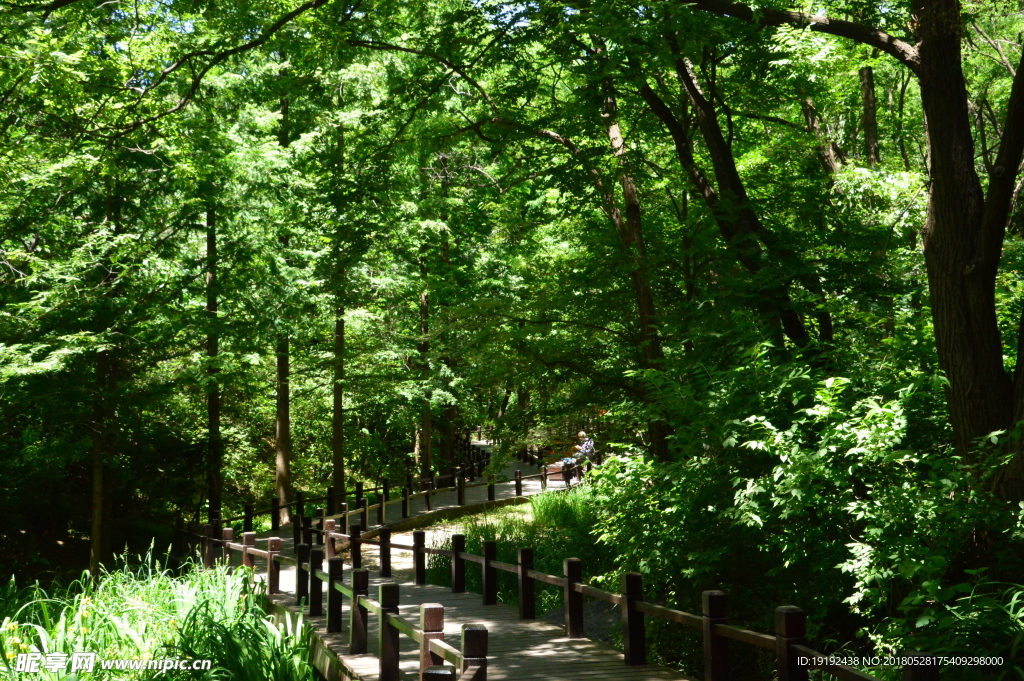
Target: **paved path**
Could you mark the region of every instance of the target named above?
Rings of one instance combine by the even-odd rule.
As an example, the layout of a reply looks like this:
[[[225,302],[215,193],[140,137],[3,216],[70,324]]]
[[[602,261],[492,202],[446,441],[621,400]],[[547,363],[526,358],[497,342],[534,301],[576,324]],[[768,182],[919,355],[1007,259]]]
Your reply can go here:
[[[566,681],[572,680],[619,681],[678,680],[686,678],[676,672],[656,666],[626,667],[621,653],[604,643],[587,639],[568,639],[562,627],[538,620],[520,620],[516,609],[502,604],[485,607],[479,594],[452,594],[448,588],[431,585],[417,585],[401,576],[404,571],[395,570],[393,579],[381,580],[372,569],[373,560],[367,560],[363,567],[371,567],[370,597],[376,598],[377,585],[384,581],[400,583],[400,615],[418,624],[420,604],[441,603],[445,608],[445,640],[458,648],[462,624],[482,624],[487,627],[489,645],[487,678],[493,680],[531,680]],[[316,630],[319,638],[342,663],[343,668],[335,678],[378,681],[378,661],[374,654],[348,656],[348,599],[344,599],[343,630],[340,634],[327,634],[324,617],[304,617]],[[270,598],[275,604],[296,614],[300,611],[295,604],[295,568],[282,565],[280,584],[282,593]],[[402,635],[400,665],[407,678],[418,679],[418,649],[414,642]],[[433,516],[456,509],[455,490],[437,492],[432,499]],[[487,500],[486,486],[466,489],[466,505],[470,506]],[[496,499],[510,499],[515,496],[514,482],[496,484]],[[516,469],[527,475],[535,474],[538,468],[514,461],[505,472],[511,480]],[[284,555],[294,556],[290,528],[284,527],[280,533]],[[538,479],[523,480],[523,496],[541,493],[541,484]],[[410,502],[410,516],[422,516],[427,513],[421,498]],[[377,617],[370,616],[370,650],[374,651],[377,638]],[[548,490],[564,489],[561,476],[549,478]],[[394,501],[387,509],[388,519],[400,517],[400,506]],[[257,559],[257,574],[265,574],[265,561]],[[375,558],[376,546],[364,546],[365,552]],[[345,584],[351,584],[350,568],[345,569]],[[412,543],[396,535],[393,542]],[[393,561],[397,567],[399,559],[396,554]],[[376,514],[370,511],[371,524]],[[338,666],[329,661],[324,664]]]

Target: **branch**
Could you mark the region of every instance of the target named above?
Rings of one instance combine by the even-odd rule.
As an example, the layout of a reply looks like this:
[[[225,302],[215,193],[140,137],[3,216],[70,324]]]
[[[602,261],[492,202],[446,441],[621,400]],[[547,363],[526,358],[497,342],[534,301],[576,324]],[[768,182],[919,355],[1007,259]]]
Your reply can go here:
[[[805,27],[810,30],[846,38],[875,48],[888,54],[917,74],[920,63],[919,54],[914,46],[890,35],[877,28],[848,21],[800,12],[759,7],[756,11],[750,6],[728,0],[682,0],[682,4],[698,10],[726,17],[735,18],[761,26],[772,26],[791,25]]]
[[[1014,78],[1008,103],[1006,117],[998,153],[990,173],[983,214],[981,240],[979,244],[979,258],[998,262],[1011,209],[1013,205],[1015,188],[1024,151],[1024,56]]]

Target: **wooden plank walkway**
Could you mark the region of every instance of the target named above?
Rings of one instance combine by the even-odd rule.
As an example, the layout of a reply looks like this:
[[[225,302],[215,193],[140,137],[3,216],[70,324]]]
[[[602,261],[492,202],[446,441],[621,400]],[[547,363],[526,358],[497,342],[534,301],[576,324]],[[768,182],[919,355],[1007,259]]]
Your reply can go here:
[[[677,672],[652,665],[640,667],[624,665],[622,653],[599,641],[567,638],[563,627],[539,620],[520,620],[516,609],[503,604],[484,606],[480,595],[470,593],[454,594],[447,588],[431,585],[415,585],[398,565],[399,549],[393,549],[396,559],[394,577],[383,581],[371,571],[370,598],[376,598],[377,586],[384,581],[399,583],[400,614],[409,621],[418,622],[420,604],[439,603],[445,607],[445,640],[458,648],[462,624],[482,624],[488,628],[488,680],[550,680],[641,681],[686,680]],[[348,599],[344,599],[343,630],[337,634],[327,634],[325,617],[304,617],[313,627],[329,653],[316,656],[321,672],[328,671],[328,681],[355,679],[378,681],[378,660],[374,654],[348,655],[349,617]],[[443,516],[457,508],[455,490],[437,492],[432,499],[433,512],[426,512],[421,498],[410,502],[410,516],[421,516],[424,521],[433,516]],[[280,577],[281,593],[270,597],[278,612],[300,613],[295,603],[295,567],[283,565]],[[418,645],[403,635],[400,639],[400,666],[407,679],[418,679],[419,659]],[[467,507],[487,501],[486,486],[465,490]],[[512,499],[515,495],[514,482],[496,484],[496,499]],[[284,555],[294,555],[289,526],[279,531]],[[518,469],[525,475],[537,472],[536,467],[514,461],[506,472],[510,479]],[[540,493],[540,480],[523,480],[523,495],[528,496]],[[376,648],[378,618],[371,615],[369,638],[371,652]],[[547,487],[551,491],[564,488],[561,477],[552,476]],[[265,574],[265,562],[257,558],[257,574]],[[346,566],[344,583],[351,584],[351,570]],[[398,518],[399,507],[392,513],[389,503],[388,518]],[[376,547],[366,546],[365,551],[372,556]],[[407,543],[397,535],[393,541]]]

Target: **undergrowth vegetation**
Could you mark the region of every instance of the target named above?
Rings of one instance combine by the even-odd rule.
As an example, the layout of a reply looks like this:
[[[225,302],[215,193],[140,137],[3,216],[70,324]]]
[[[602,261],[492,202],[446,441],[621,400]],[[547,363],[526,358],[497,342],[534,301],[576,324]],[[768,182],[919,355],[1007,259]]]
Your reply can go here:
[[[0,592],[0,680],[25,678],[15,667],[18,653],[67,654],[65,667],[48,669],[43,665],[33,679],[166,679],[282,681],[312,681],[317,677],[308,662],[307,629],[300,621],[297,627],[287,621],[277,625],[262,609],[260,590],[249,570],[225,568],[186,570],[178,576],[148,555],[130,564],[123,555],[120,569],[103,573],[95,584],[88,574],[70,585],[45,590],[37,584],[20,589],[12,580]],[[211,660],[209,670],[103,670],[102,660],[170,660]],[[95,653],[96,661],[92,671],[72,671],[70,659],[73,653]]]

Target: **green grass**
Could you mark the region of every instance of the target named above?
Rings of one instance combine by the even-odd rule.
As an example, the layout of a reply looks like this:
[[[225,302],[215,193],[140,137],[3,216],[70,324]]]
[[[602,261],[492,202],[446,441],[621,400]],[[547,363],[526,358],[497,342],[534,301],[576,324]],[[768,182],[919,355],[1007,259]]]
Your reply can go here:
[[[316,675],[307,662],[307,628],[300,625],[297,630],[273,624],[262,608],[260,590],[249,570],[220,567],[212,570],[195,569],[176,576],[147,554],[130,566],[123,556],[121,569],[103,573],[95,586],[87,574],[69,586],[45,591],[38,584],[20,589],[10,582],[0,593],[0,680],[23,677],[13,669],[16,655],[23,652],[55,653],[94,652],[99,659],[211,659],[212,669],[205,671],[104,671],[97,665],[93,672],[77,676],[45,671],[32,676],[39,679],[153,679],[212,679],[294,681],[312,681]]]
[[[615,569],[612,552],[598,542],[593,532],[598,516],[593,492],[588,485],[581,485],[567,492],[556,492],[532,497],[526,513],[521,505],[465,519],[457,530],[466,536],[467,551],[481,556],[483,541],[494,540],[497,544],[497,561],[517,564],[519,548],[534,548],[535,570],[559,576],[563,575],[563,560],[571,556],[582,560],[585,581],[594,576],[603,575]],[[445,556],[429,555],[426,575],[429,582],[444,586],[451,586],[451,559]],[[537,614],[562,607],[562,590],[537,582]],[[513,604],[518,603],[518,589],[515,574],[498,572],[498,602]],[[474,564],[468,564],[466,580],[468,591],[481,592],[481,570]],[[450,549],[450,540],[446,540],[440,548]]]

